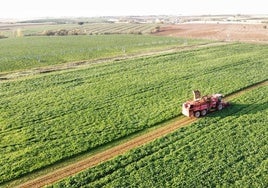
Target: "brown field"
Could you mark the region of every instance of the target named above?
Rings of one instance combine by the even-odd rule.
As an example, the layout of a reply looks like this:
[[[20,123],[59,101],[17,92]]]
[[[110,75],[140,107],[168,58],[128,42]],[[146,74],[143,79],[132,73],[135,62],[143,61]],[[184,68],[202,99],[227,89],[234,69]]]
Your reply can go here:
[[[261,42],[268,43],[268,24],[228,24],[198,23],[189,23],[185,24],[182,24],[165,26],[160,28],[159,32],[155,33],[155,35],[164,36],[173,36],[191,38],[199,38],[215,40],[227,41],[231,41],[254,42]]]

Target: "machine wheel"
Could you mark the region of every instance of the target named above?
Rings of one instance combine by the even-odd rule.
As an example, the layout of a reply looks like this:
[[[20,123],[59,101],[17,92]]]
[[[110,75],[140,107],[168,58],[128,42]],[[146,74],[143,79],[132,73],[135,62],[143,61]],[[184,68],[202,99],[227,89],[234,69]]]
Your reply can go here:
[[[223,109],[223,105],[220,103],[219,105],[218,103],[217,110],[222,110]]]
[[[201,111],[201,115],[204,116],[207,114],[207,109],[206,111],[205,109]]]
[[[195,113],[194,111],[194,116],[197,118],[199,118],[201,114],[200,111],[196,111]]]

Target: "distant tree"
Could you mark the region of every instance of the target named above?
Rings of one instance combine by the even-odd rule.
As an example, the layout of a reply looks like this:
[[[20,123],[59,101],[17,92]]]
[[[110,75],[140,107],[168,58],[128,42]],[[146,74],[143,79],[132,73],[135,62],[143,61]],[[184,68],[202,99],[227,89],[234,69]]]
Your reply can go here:
[[[0,39],[7,38],[6,36],[0,34]]]
[[[152,31],[151,29],[151,33],[156,33],[160,31],[160,26],[156,26]]]
[[[85,23],[83,22],[78,22],[78,25],[83,25]]]
[[[56,35],[60,36],[64,36],[68,35],[68,30],[64,29],[61,29],[57,31],[56,34]]]
[[[160,26],[156,26],[155,28],[156,32],[159,32],[160,30]]]
[[[41,35],[51,36],[55,35],[56,32],[54,31],[48,30],[44,30]]]

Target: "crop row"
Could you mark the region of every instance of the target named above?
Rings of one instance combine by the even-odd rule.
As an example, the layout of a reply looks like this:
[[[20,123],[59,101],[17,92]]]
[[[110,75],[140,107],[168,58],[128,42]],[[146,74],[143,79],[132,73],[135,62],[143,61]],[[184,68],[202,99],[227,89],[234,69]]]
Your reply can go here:
[[[61,24],[41,25],[29,26],[10,28],[10,30],[2,30],[0,34],[7,37],[11,37],[30,36],[44,35],[59,34],[64,34],[60,31],[65,31],[69,35],[91,35],[114,34],[150,34],[156,31],[160,26],[156,24],[149,24],[127,23],[112,23],[114,24],[106,23],[89,23],[81,25],[73,24]]]
[[[33,37],[11,38],[1,40],[0,47],[1,48],[0,55],[0,73],[22,69],[26,69],[76,61],[91,60],[100,58],[129,55],[136,52],[141,52],[162,48],[176,46],[181,46],[185,45],[185,40],[177,38],[134,35],[100,35],[96,36],[83,36]],[[203,40],[192,40],[190,39],[186,41],[188,45],[205,42]]]
[[[86,30],[86,33],[91,34],[99,34],[112,33],[110,34],[116,33],[121,34],[138,33],[147,34],[153,32],[157,26],[156,24],[129,24],[120,23],[116,24],[88,24],[82,27]]]
[[[93,65],[87,69],[42,75],[27,79],[0,83],[0,150],[1,154],[0,163],[0,182],[6,181],[80,153],[85,152],[102,145],[144,129],[148,128],[173,117],[178,116],[181,112],[181,103],[191,97],[191,90],[199,89],[204,93],[214,93],[219,92],[225,94],[231,93],[254,83],[267,79],[268,65],[267,47],[263,45],[237,44],[220,46],[150,57]]]
[[[268,90],[267,86],[243,94],[232,101],[232,106],[220,112],[216,112],[204,118],[188,127],[182,128],[171,134],[139,148],[133,150],[110,161],[101,164],[55,184],[51,187],[218,187],[267,187],[267,162],[268,148],[267,144],[268,134],[268,118],[264,115],[268,113],[267,94]]]

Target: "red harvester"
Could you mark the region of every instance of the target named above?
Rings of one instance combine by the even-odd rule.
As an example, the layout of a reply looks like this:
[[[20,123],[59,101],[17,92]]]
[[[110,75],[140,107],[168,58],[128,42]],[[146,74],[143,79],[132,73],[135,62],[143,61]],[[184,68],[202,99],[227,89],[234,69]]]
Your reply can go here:
[[[192,92],[194,93],[194,100],[183,103],[182,108],[182,113],[187,116],[190,117],[195,117],[197,118],[201,116],[205,116],[208,112],[216,110],[221,110],[226,107],[230,105],[229,104],[228,102],[224,102],[222,94],[218,94],[208,95],[201,97],[201,95],[199,91],[197,90]]]

